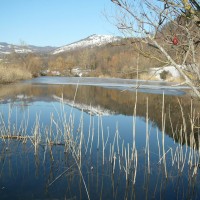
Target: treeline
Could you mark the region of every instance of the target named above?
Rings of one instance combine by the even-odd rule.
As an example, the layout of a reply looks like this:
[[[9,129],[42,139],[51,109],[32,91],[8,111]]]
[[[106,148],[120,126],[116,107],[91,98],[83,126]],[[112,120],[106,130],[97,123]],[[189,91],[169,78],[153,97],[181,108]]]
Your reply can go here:
[[[14,52],[10,54],[4,55],[4,66],[18,68],[26,69],[34,75],[32,76],[37,76],[41,75],[45,71],[59,71],[61,75],[69,76],[73,76],[72,69],[75,68],[79,68],[83,70],[88,70],[89,72],[86,76],[104,76],[115,77],[132,78],[136,77],[138,67],[140,72],[145,72],[151,67],[156,67],[161,65],[156,59],[149,58],[147,55],[143,55],[134,47],[135,45],[132,39],[125,39],[120,42],[109,44],[103,46],[91,48],[84,48],[76,50],[65,52],[58,54],[54,55],[50,53],[46,54],[42,53],[18,53]],[[147,46],[144,48],[150,48],[149,52],[153,52],[153,48]]]
[[[160,66],[159,61],[155,59],[149,58],[145,55],[140,55],[137,49],[133,48],[133,44],[127,39],[122,41],[119,43],[114,43],[99,47],[91,48],[86,48],[68,52],[66,52],[56,55],[50,55],[48,63],[48,68],[52,70],[58,70],[71,72],[72,68],[78,67],[78,68],[90,70],[89,76],[110,76],[115,77],[132,78],[136,77],[137,73],[137,69],[138,67],[140,72],[146,71],[151,67],[156,67]],[[149,50],[152,51],[153,49]]]

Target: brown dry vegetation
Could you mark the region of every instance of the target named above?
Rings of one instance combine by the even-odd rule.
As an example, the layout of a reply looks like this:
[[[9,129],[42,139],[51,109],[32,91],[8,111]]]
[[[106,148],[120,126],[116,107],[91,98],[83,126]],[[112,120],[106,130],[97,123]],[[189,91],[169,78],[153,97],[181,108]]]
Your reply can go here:
[[[17,53],[13,52],[13,53],[6,55],[4,55],[3,60],[0,64],[0,84],[5,84],[15,82],[21,80],[29,79],[33,77],[39,76],[40,71],[42,70],[45,65],[46,60],[46,56],[41,54],[25,53]]]
[[[57,55],[47,54],[35,54],[31,53],[25,54],[21,54],[13,53],[5,57],[6,62],[5,66],[10,67],[14,66],[18,68],[22,68],[27,70],[34,76],[39,76],[41,71],[49,69],[51,71],[59,71],[64,76],[73,76],[72,69],[78,67],[84,69],[90,70],[90,73],[86,76],[100,77],[113,77],[132,78],[136,78],[137,72],[137,64],[138,64],[140,72],[146,72],[151,67],[156,67],[161,66],[157,60],[145,57],[142,55],[140,55],[138,60],[138,53],[133,47],[129,39],[125,39],[117,43],[108,44],[104,46],[92,48],[86,48],[68,52],[65,52]]]
[[[17,68],[24,69],[28,71],[35,76],[39,71],[43,69],[43,68],[46,64],[46,55],[42,54],[28,53],[16,53],[14,52],[9,55],[6,55],[4,58],[5,61],[4,66]]]
[[[64,74],[69,75],[72,68],[77,66],[83,69],[87,69],[91,70],[89,76],[95,76],[113,77],[132,78],[136,78],[137,72],[137,63],[139,67],[139,72],[143,72],[147,71],[151,67],[159,67],[160,63],[157,60],[140,55],[138,60],[138,51],[134,48],[129,39],[125,39],[117,43],[109,44],[101,47],[80,49],[75,51],[67,52],[57,55],[53,55],[49,57],[48,64],[48,68],[51,70],[57,70],[64,73]]]
[[[29,71],[25,69],[12,67],[8,67],[0,66],[0,84],[5,84],[15,82],[20,80],[29,79],[33,76],[32,75]]]

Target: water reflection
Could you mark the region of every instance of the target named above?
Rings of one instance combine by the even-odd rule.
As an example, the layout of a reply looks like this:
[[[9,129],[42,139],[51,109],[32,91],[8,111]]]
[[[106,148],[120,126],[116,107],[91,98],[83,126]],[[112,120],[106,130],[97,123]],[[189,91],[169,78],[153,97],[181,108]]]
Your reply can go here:
[[[1,147],[1,156],[0,160],[1,172],[0,180],[1,190],[0,189],[1,199],[88,199],[80,173],[78,168],[70,154],[63,154],[63,147],[61,146],[52,147],[52,149],[45,150],[45,147],[41,146],[38,154],[34,156],[33,145],[30,149],[30,144],[23,145],[21,142],[16,145],[16,142],[11,142],[12,148],[4,150]],[[112,173],[113,165],[110,165],[106,159],[106,165],[102,165],[102,157],[100,156],[101,152],[97,151],[94,157],[88,160],[84,160],[82,164],[82,170],[84,173],[84,179],[86,183],[90,199],[167,199],[198,199],[199,193],[199,176],[192,176],[192,171],[188,170],[187,176],[176,173],[177,169],[174,167],[168,166],[169,178],[166,178],[163,174],[163,167],[152,163],[152,169],[149,175],[147,171],[147,166],[142,160],[146,159],[142,156],[140,159],[137,173],[136,184],[133,184],[133,177],[134,173],[130,174],[128,181],[125,180],[125,173],[116,168],[114,173]],[[44,159],[44,154],[47,157]]]
[[[198,149],[199,135],[198,137],[199,118],[196,112],[199,108],[199,104],[193,100],[191,108],[191,98],[187,96],[167,96],[145,93],[138,93],[136,99],[136,93],[128,90],[124,91],[103,87],[67,85],[33,84],[18,84],[17,87],[5,86],[0,89],[1,106],[0,153],[0,191],[1,199],[153,199],[197,199],[200,192],[198,168],[200,155]],[[137,108],[135,104],[137,98]]]
[[[120,114],[130,116],[134,115],[133,114],[136,97],[136,93],[131,91],[124,91],[93,86],[79,86],[76,94],[77,85],[70,85],[32,84],[19,84],[14,87],[10,85],[0,87],[0,96],[2,104],[10,103],[17,104],[21,106],[27,106],[34,102],[39,101],[51,102],[58,101],[63,101],[64,103],[89,113],[94,115],[98,114],[105,115],[115,115]],[[172,137],[178,142],[180,134],[174,134],[172,130],[179,129],[183,122],[183,114],[187,125],[188,133],[190,133],[190,121],[189,117],[191,112],[191,103],[196,110],[199,110],[199,102],[192,100],[190,96],[186,95],[178,97],[174,96],[166,95],[165,98],[166,126],[165,132],[171,137]],[[154,94],[138,93],[137,110],[137,116],[140,117],[145,118],[146,114],[146,103],[147,97],[149,104],[149,118],[161,131],[162,127],[162,120],[161,118],[163,95]],[[199,131],[199,128],[194,131]]]

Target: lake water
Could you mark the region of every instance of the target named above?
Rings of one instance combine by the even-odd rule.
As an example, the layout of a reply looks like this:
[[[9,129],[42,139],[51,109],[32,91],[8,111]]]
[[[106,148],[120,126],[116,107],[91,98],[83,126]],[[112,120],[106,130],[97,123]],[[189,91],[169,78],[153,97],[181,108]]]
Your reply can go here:
[[[187,87],[176,87],[164,82],[151,82],[117,79],[74,78],[58,77],[42,77],[12,85],[0,86],[0,188],[0,199],[109,199],[199,199],[200,194],[199,163],[199,106],[199,102],[194,100],[188,95],[189,91]]]

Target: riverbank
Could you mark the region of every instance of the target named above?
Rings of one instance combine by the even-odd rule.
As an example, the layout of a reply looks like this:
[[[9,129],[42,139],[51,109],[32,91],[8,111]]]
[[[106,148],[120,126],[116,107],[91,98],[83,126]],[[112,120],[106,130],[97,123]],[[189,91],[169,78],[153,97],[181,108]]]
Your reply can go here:
[[[12,83],[22,80],[31,79],[32,77],[32,75],[28,70],[19,68],[9,67],[0,67],[0,84],[5,84]]]
[[[14,83],[18,81],[23,80],[32,79],[33,77],[53,76],[54,77],[69,77],[73,78],[78,77],[102,79],[106,79],[115,80],[119,79],[129,81],[127,80],[132,80],[136,81],[136,78],[131,78],[120,76],[103,75],[95,74],[89,74],[91,73],[83,74],[81,72],[81,76],[78,74],[65,75],[60,73],[58,74],[54,74],[50,72],[52,71],[48,71],[44,73],[38,73],[37,76],[34,76],[31,72],[26,69],[20,68],[21,67],[8,66],[10,67],[1,66],[0,69],[0,84],[5,84]],[[156,81],[168,83],[173,85],[182,82],[180,75],[176,75],[175,77],[174,73],[175,69],[167,68],[167,67],[163,69],[151,68],[153,69],[148,72],[149,73],[145,72],[139,74],[138,79],[139,82],[144,81],[146,85],[148,80],[149,81]]]
[[[188,87],[183,85],[179,86],[175,83],[173,82],[161,81],[141,80],[131,79],[111,78],[107,78],[85,77],[62,77],[42,76],[44,77],[40,77],[30,80],[24,81],[23,83],[35,84],[52,85],[69,85],[90,86],[96,86],[115,89],[123,91],[135,91],[137,87],[140,92],[149,93],[159,94],[163,94],[163,92],[167,95],[182,95],[186,93],[185,91],[191,88]]]

